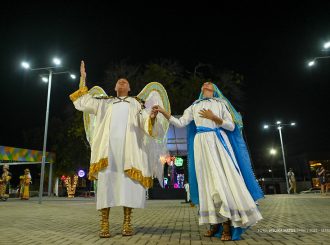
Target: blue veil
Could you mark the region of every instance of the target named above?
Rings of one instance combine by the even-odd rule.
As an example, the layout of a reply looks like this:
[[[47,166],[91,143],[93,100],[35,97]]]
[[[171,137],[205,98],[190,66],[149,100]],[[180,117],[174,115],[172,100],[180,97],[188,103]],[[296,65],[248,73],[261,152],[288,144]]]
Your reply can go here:
[[[264,197],[263,192],[260,187],[253,172],[250,158],[248,150],[242,134],[243,124],[241,115],[239,114],[225,96],[221,92],[215,84],[213,84],[214,90],[213,97],[222,99],[225,103],[227,108],[231,115],[235,124],[235,128],[234,131],[225,130],[234,152],[236,160],[245,183],[250,194],[255,201]],[[190,196],[193,203],[199,205],[198,186],[195,169],[194,154],[194,140],[197,130],[193,120],[187,127],[188,156],[188,172],[190,191]],[[239,228],[235,228],[231,227],[232,231],[232,240],[240,240],[240,236],[244,231],[246,229]],[[216,235],[217,236],[221,236],[222,230],[222,225]],[[199,98],[195,103],[203,99],[203,95],[201,91]]]

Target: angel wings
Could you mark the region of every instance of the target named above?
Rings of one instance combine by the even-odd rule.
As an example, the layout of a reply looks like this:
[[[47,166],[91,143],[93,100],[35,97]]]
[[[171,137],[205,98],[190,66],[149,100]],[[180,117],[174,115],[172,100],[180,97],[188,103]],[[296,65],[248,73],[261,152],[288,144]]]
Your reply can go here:
[[[142,90],[136,97],[144,106],[149,114],[153,105],[158,105],[165,109],[169,114],[171,111],[170,105],[167,93],[164,87],[160,83],[156,82],[151,82],[145,86]],[[167,132],[169,127],[169,123],[167,119],[163,115],[159,113],[157,116],[158,125],[161,125],[156,130],[158,131],[157,136],[153,138],[160,143],[165,143],[166,141]],[[87,141],[91,144],[96,121],[96,115],[84,112],[83,115],[84,124],[86,135]],[[102,88],[98,86],[95,86],[87,92],[94,97],[99,98],[110,98]]]
[[[148,168],[154,177],[155,175],[163,187],[163,163],[162,159],[169,155],[167,148],[167,133],[169,126],[169,122],[163,115],[159,113],[156,118],[157,122],[152,129],[152,137],[146,134],[141,134],[141,142],[140,146],[148,159],[144,164],[148,164]],[[141,92],[135,98],[142,104],[145,111],[150,115],[153,106],[158,105],[164,108],[169,113],[171,112],[170,105],[165,88],[159,82],[151,82],[145,86]],[[91,114],[84,112],[83,115],[84,125],[87,139],[92,148],[93,143],[94,131],[96,129],[97,121],[97,117],[95,114]],[[87,92],[93,97],[100,98],[110,98],[101,87],[95,86]]]

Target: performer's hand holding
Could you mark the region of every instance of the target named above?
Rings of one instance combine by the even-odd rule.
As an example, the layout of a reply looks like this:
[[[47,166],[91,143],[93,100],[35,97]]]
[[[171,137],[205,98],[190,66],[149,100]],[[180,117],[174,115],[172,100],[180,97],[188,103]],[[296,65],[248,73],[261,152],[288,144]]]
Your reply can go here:
[[[84,61],[81,61],[80,70],[80,81],[79,88],[83,88],[82,87],[86,86],[86,80],[87,74],[86,74]]]
[[[150,116],[151,119],[155,119],[157,117],[158,111],[153,108],[152,109]]]
[[[162,113],[163,114],[165,118],[169,120],[171,116],[168,112],[158,105],[156,105],[152,107],[152,110],[158,112]]]

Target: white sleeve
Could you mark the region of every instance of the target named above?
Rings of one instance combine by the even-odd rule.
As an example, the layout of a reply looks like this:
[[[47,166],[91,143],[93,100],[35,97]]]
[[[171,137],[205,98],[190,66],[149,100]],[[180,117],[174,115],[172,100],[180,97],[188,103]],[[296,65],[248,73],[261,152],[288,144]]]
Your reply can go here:
[[[233,121],[232,117],[225,104],[221,103],[222,109],[222,114],[221,118],[223,121],[223,123],[219,126],[225,129],[230,131],[234,131],[235,127],[235,125]]]
[[[80,88],[69,96],[72,101],[74,105],[77,110],[91,114],[95,114],[96,116],[100,102],[100,100],[94,98],[88,93],[88,89],[85,85],[84,87]]]
[[[170,117],[169,122],[175,126],[179,128],[181,128],[187,126],[193,119],[193,115],[192,106],[189,106],[184,112],[184,113],[181,118],[178,119],[172,116]]]
[[[95,114],[96,115],[97,113],[100,101],[101,100],[93,98],[90,94],[86,94],[82,96],[75,101],[73,103],[75,107],[77,110],[91,114]]]

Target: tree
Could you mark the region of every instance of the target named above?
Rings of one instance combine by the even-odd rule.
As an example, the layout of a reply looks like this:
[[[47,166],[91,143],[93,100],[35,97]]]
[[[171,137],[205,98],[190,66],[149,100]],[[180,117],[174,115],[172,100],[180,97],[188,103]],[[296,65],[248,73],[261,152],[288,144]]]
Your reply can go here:
[[[89,167],[90,153],[90,147],[87,141],[82,116],[84,114],[76,110],[71,117],[66,120],[65,125],[58,134],[57,138],[58,140],[52,146],[56,154],[56,163],[54,166],[56,175],[63,175],[61,174],[71,175],[77,171],[78,169],[85,168],[85,169]]]

